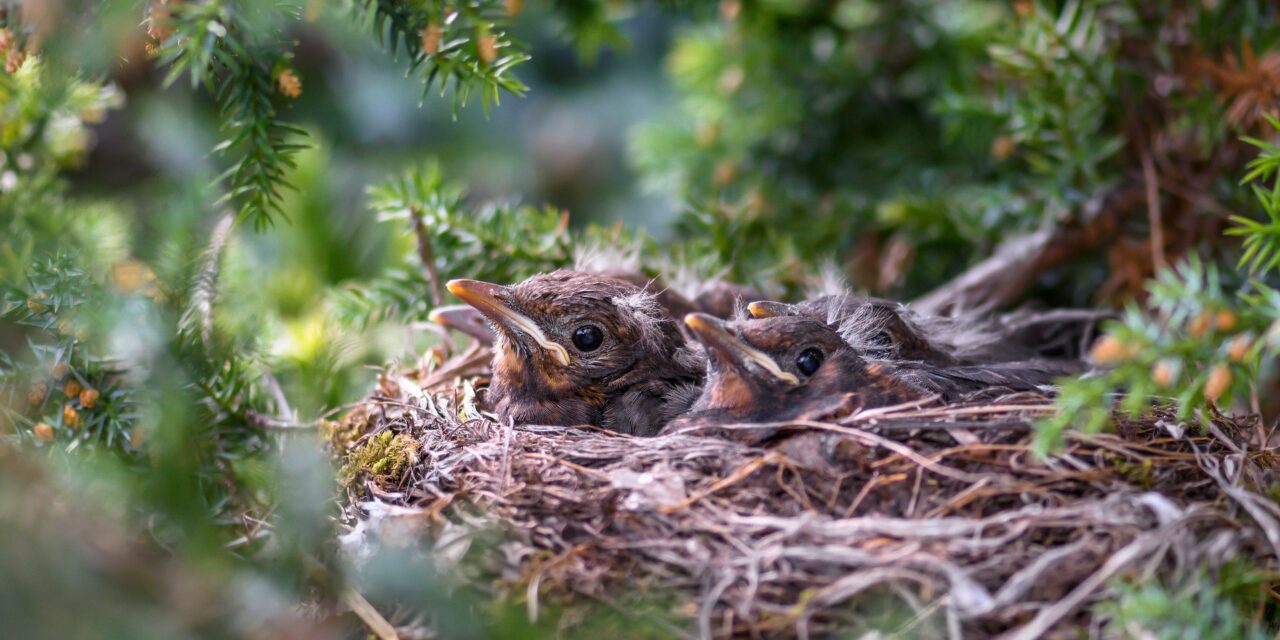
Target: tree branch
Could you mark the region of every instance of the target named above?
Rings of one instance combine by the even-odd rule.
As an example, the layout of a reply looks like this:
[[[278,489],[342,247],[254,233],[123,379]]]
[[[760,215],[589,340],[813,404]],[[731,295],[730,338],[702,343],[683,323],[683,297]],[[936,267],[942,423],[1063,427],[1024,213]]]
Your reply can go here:
[[[1077,226],[1052,226],[1008,241],[1001,245],[991,257],[975,265],[947,283],[912,302],[912,306],[922,312],[943,315],[953,315],[968,311],[988,312],[1013,304],[1045,272],[1073,258],[1087,250],[1104,244],[1114,237],[1120,221],[1142,202],[1145,192],[1142,185],[1129,183],[1086,203],[1081,216],[1083,223]]]
[[[418,255],[431,286],[430,291],[433,307],[439,307],[443,300],[443,290],[439,270],[435,260],[432,243],[424,222],[421,210],[416,207],[411,207],[410,212],[411,223],[416,238]]]

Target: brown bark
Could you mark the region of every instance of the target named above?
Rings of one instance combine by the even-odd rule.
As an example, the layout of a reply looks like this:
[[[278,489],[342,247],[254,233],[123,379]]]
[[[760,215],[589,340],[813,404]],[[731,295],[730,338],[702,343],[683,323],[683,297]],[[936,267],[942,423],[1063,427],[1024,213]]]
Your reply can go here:
[[[991,257],[975,265],[947,283],[914,301],[911,306],[922,312],[944,315],[953,315],[968,311],[987,312],[1008,306],[1017,301],[1043,273],[1115,237],[1121,220],[1144,201],[1145,191],[1141,183],[1128,183],[1086,203],[1080,215],[1081,223],[1075,226],[1055,225],[1010,240],[1001,245]]]

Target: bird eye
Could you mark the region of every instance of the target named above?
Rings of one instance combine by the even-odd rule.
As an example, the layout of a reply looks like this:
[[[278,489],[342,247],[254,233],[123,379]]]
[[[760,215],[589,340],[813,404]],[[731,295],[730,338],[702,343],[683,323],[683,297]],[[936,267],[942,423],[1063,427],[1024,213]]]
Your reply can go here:
[[[823,361],[823,356],[822,352],[814,348],[810,348],[801,352],[796,359],[796,365],[799,371],[806,376],[811,375],[820,367]]]
[[[592,351],[599,347],[603,341],[603,333],[599,327],[592,325],[583,325],[575,330],[572,339],[575,346],[580,350],[586,352]]]
[[[892,339],[888,332],[881,330],[883,331],[878,331],[868,339],[868,345],[877,348],[886,349],[892,346]]]
[[[873,357],[891,357],[894,352],[894,341],[891,335],[887,331],[881,330],[868,337],[866,341],[866,348],[867,354]]]

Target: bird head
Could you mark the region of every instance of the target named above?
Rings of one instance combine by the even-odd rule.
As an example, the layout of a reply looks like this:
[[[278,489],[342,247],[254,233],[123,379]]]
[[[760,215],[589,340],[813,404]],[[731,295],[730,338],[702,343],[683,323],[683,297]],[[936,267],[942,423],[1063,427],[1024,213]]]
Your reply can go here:
[[[956,360],[943,345],[934,344],[925,331],[908,320],[910,313],[900,304],[882,299],[851,295],[823,296],[800,304],[791,304],[773,301],[757,301],[748,305],[748,312],[752,318],[804,317],[821,322],[838,332],[845,342],[862,355],[874,359],[897,361],[915,361],[944,366],[956,364]]]
[[[686,325],[706,348],[708,364],[707,381],[693,411],[703,416],[744,421],[765,421],[784,420],[810,413],[850,394],[857,396],[856,401],[865,406],[892,404],[923,395],[917,389],[895,377],[887,365],[868,362],[845,342],[839,334],[824,323],[801,316],[780,316],[727,323],[704,314],[691,314],[685,318]]]
[[[652,295],[628,283],[604,276],[564,270],[534,276],[516,285],[504,286],[472,280],[451,280],[447,285],[450,291],[488,319],[496,333],[493,380],[489,393],[500,416],[522,422],[564,425],[600,423],[608,406],[635,384],[677,376],[696,376],[696,364],[671,365],[684,345],[675,323]]]

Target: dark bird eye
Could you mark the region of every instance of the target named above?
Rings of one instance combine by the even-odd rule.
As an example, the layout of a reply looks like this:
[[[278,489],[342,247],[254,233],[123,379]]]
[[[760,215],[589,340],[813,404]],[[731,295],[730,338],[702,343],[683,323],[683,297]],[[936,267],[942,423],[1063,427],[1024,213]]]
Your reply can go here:
[[[881,330],[883,331],[878,331],[868,339],[869,346],[882,349],[888,349],[892,344],[892,339],[888,332]]]
[[[572,340],[575,346],[580,350],[585,352],[592,351],[599,347],[603,340],[603,334],[600,328],[593,325],[585,325],[575,329]]]
[[[796,365],[799,371],[806,376],[811,375],[820,367],[823,361],[823,354],[817,349],[811,348],[805,350],[798,355],[796,359]]]

